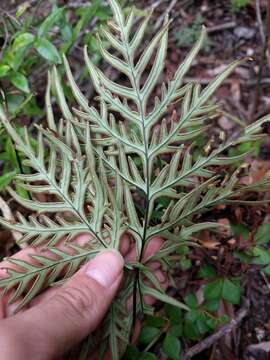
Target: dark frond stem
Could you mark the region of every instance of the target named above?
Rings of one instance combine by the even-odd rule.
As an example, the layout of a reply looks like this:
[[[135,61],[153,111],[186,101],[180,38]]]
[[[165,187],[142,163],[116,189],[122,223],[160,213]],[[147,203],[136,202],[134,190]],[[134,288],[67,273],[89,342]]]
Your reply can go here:
[[[137,268],[136,267],[134,275],[133,290],[133,300],[132,304],[133,308],[133,312],[132,317],[133,315],[132,326],[134,330],[136,323],[137,303],[137,291],[138,285],[137,287],[139,280],[139,269]],[[131,334],[130,335],[131,337]]]
[[[137,267],[135,270],[134,276],[133,289],[133,316],[132,325],[133,329],[135,328],[137,317],[136,318],[137,308],[137,293],[139,293],[140,302],[142,314],[143,312],[144,307],[143,304],[143,298],[141,289],[140,284],[140,271]],[[132,333],[129,335],[132,336]]]
[[[131,70],[132,78],[132,85],[137,95],[138,100],[137,104],[139,112],[140,112],[142,128],[142,133],[144,144],[145,168],[146,172],[145,174],[146,180],[145,203],[146,208],[145,209],[143,229],[142,246],[141,251],[139,255],[139,262],[143,261],[142,260],[147,234],[147,228],[149,219],[150,185],[149,162],[148,140],[145,128],[145,113],[142,101],[140,95],[140,88],[134,72],[135,70],[133,61],[130,56],[130,50],[128,44],[128,39],[125,38],[123,25],[124,24],[120,23],[121,28],[121,32],[123,35],[123,42],[125,46],[127,59],[129,66]],[[133,294],[133,327],[135,326],[137,307],[137,294],[139,283],[140,270],[137,269],[134,281]],[[140,301],[143,301],[142,297]],[[143,307],[143,304],[140,305]]]

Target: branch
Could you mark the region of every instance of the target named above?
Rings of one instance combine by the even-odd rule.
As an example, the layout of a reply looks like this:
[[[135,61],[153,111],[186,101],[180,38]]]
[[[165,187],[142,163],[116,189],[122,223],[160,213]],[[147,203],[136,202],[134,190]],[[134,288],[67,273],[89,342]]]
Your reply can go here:
[[[177,0],[172,0],[170,4],[168,6],[165,12],[166,13],[164,13],[158,18],[154,27],[154,31],[155,30],[159,29],[164,19],[168,14],[169,16],[169,14],[173,8],[177,3]]]

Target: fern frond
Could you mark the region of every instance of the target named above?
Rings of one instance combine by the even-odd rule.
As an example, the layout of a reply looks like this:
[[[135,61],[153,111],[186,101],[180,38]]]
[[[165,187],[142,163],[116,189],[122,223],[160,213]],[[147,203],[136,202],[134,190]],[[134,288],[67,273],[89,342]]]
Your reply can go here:
[[[8,259],[11,267],[7,268],[8,277],[0,280],[0,289],[4,289],[4,294],[8,294],[12,290],[8,303],[11,304],[19,300],[19,304],[16,308],[17,311],[28,304],[34,297],[61,277],[61,279],[66,279],[73,275],[84,262],[95,256],[98,252],[98,250],[87,250],[72,246],[69,253],[56,248],[50,248],[48,256],[36,255],[31,255],[29,262],[13,258]]]
[[[12,225],[13,229],[17,231],[23,235],[18,242],[19,245],[24,243],[28,244],[30,243],[35,246],[36,245],[44,245],[44,244],[48,247],[52,247],[56,245],[61,240],[66,236],[66,241],[70,241],[76,236],[81,233],[87,233],[89,230],[87,225],[82,223],[74,223],[74,219],[72,222],[68,222],[68,221],[59,216],[54,220],[45,215],[40,215],[40,218],[35,217],[31,217],[27,220],[22,214],[17,214],[18,222]],[[10,222],[0,217],[0,224],[9,228]]]
[[[0,116],[3,124],[15,143],[19,150],[23,152],[28,159],[28,165],[32,167],[36,172],[33,176],[19,176],[27,182],[25,187],[33,194],[33,200],[23,198],[10,188],[9,191],[16,201],[27,208],[37,211],[38,213],[45,212],[50,212],[54,213],[67,211],[72,213],[79,221],[87,227],[89,232],[104,246],[107,247],[105,243],[92,227],[84,208],[84,201],[91,179],[88,171],[84,164],[84,160],[81,156],[79,149],[76,156],[70,146],[73,145],[77,148],[78,140],[74,132],[69,125],[65,136],[66,144],[51,134],[49,145],[50,149],[48,163],[46,165],[44,159],[45,146],[43,136],[43,130],[39,128],[38,145],[38,153],[36,153],[29,141],[27,132],[25,132],[25,138],[21,139],[9,122],[2,109]],[[35,199],[35,193],[39,193],[41,189],[40,186],[33,185],[32,182],[38,180],[43,181],[45,192],[56,195],[59,201],[49,201],[42,202]],[[58,180],[58,169],[59,155],[61,158],[60,162],[61,166],[61,179]]]
[[[226,77],[230,75],[242,60],[233,62],[204,88],[197,84],[184,84],[184,78],[201,47],[206,35],[206,28],[202,29],[200,37],[177,69],[171,80],[162,83],[168,42],[169,19],[165,19],[163,25],[143,50],[142,44],[151,13],[144,19],[134,32],[135,15],[133,10],[126,17],[116,0],[109,0],[114,18],[108,28],[103,28],[100,35],[106,38],[109,46],[104,46],[100,36],[97,40],[103,59],[119,73],[122,83],[111,80],[88,56],[87,48],[83,49],[85,61],[92,82],[98,96],[99,106],[93,107],[75,82],[69,63],[64,56],[64,63],[69,87],[77,104],[77,108],[71,108],[65,96],[60,75],[55,67],[49,73],[45,99],[46,103],[48,128],[37,126],[38,147],[33,146],[26,131],[23,137],[19,136],[5,114],[4,109],[0,105],[0,119],[18,149],[24,154],[30,173],[16,176],[32,197],[27,200],[10,188],[9,192],[21,205],[36,212],[35,216],[27,218],[18,213],[18,223],[10,223],[0,217],[0,223],[23,234],[20,242],[46,248],[51,254],[47,256],[33,255],[29,262],[11,259],[7,278],[0,280],[0,288],[11,295],[11,302],[21,299],[20,308],[30,302],[35,295],[62,277],[67,278],[103,247],[119,249],[122,235],[127,232],[132,236],[136,249],[136,257],[132,263],[127,265],[123,286],[105,319],[102,330],[100,358],[106,353],[106,346],[110,346],[112,359],[119,359],[125,351],[136,316],[140,313],[149,314],[153,309],[144,304],[144,296],[149,295],[157,299],[185,309],[185,305],[167,295],[148,266],[148,261],[160,260],[165,271],[169,270],[166,260],[179,246],[190,241],[191,235],[206,229],[215,229],[220,225],[214,222],[193,222],[196,216],[209,210],[218,204],[233,203],[246,192],[269,189],[269,175],[256,184],[245,186],[239,185],[238,171],[221,180],[217,169],[244,159],[248,153],[230,157],[228,150],[232,147],[248,141],[255,141],[263,137],[262,131],[265,123],[269,122],[269,115],[246,127],[238,138],[220,143],[214,149],[202,150],[195,158],[193,152],[196,139],[208,131],[210,121],[218,115],[218,105],[209,103],[210,99]],[[161,249],[144,263],[145,250],[155,235],[162,235],[165,241]],[[91,233],[87,250],[71,246],[71,240],[80,233]],[[162,198],[170,199],[169,205],[163,209],[161,218],[154,221],[154,212]],[[63,116],[59,121],[53,113],[53,96]],[[57,244],[64,239],[70,247],[70,252],[57,249]],[[133,296],[133,313],[127,310],[126,302]],[[83,349],[85,355],[92,342],[88,341]],[[237,202],[249,203],[249,197]],[[152,286],[144,282],[146,278]],[[172,112],[171,106],[177,109]]]
[[[128,301],[132,295],[133,288],[131,279],[129,276],[126,280],[124,288],[119,292],[118,296],[115,300],[110,309],[104,321],[105,332],[102,335],[101,352],[103,348],[105,353],[109,348],[110,350],[111,359],[116,360],[121,359],[125,352],[127,345],[129,344],[132,327],[132,312],[127,309],[127,305],[123,306],[123,304],[127,304]]]

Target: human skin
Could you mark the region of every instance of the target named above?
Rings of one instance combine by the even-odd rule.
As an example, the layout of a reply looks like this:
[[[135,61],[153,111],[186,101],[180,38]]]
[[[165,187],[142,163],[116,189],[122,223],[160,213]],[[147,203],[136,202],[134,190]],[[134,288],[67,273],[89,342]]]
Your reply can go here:
[[[16,303],[12,305],[7,305],[7,296],[1,296],[0,301],[0,359],[19,360],[29,359],[42,360],[60,359],[62,355],[71,349],[90,333],[96,329],[102,320],[108,308],[121,284],[125,262],[132,262],[136,257],[135,246],[128,235],[124,235],[121,240],[120,251],[110,250],[103,251],[85,265],[61,287],[51,288],[34,299],[26,309],[14,314]],[[155,237],[150,242],[144,253],[142,261],[147,262],[149,257],[158,251],[164,242],[161,238]],[[167,288],[167,280],[160,268],[160,264],[151,262],[147,264],[153,269],[163,288]],[[30,261],[29,254],[39,253],[39,249],[27,248],[15,254],[14,258]],[[14,268],[14,265],[5,261],[0,264],[0,278],[7,277],[5,267]],[[89,236],[82,235],[76,239],[77,243],[82,244],[89,240]],[[147,296],[144,301],[148,304],[153,304],[156,300]],[[64,244],[60,247],[64,250]],[[141,326],[137,323],[137,329]]]

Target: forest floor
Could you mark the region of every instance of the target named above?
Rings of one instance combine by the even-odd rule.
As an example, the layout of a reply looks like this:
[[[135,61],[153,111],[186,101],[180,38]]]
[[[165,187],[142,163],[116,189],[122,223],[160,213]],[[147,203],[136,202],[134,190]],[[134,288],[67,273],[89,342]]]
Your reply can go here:
[[[260,87],[258,84],[258,76],[263,45],[260,21],[256,12],[255,1],[238,11],[233,11],[230,1],[208,0],[176,0],[171,1],[145,0],[137,0],[135,6],[142,9],[155,7],[153,23],[156,29],[160,27],[165,12],[169,12],[170,16],[173,20],[170,31],[169,50],[166,67],[168,77],[172,74],[196,39],[203,23],[208,28],[208,39],[186,78],[186,82],[194,81],[203,85],[208,84],[213,77],[222,71],[227,64],[239,58],[246,58],[229,79],[219,89],[216,95],[218,102],[222,104],[223,113],[215,122],[214,133],[226,132],[227,136],[234,136],[245,124],[250,123],[270,112],[270,57],[263,62]],[[193,255],[197,262],[204,256],[218,268],[220,263],[220,272],[226,271],[235,276],[246,271],[244,296],[249,304],[245,318],[228,334],[216,340],[208,349],[193,357],[194,360],[199,359],[224,360],[241,359],[248,346],[252,344],[262,344],[270,339],[270,279],[257,268],[246,268],[243,264],[232,259],[231,248],[233,241],[245,247],[243,236],[225,241],[221,238],[212,239],[206,231],[202,240],[202,249],[197,250]],[[224,222],[233,220],[249,229],[246,242],[252,242],[254,233],[260,223],[269,221],[270,208],[254,209],[250,207],[234,206],[229,209],[217,209],[214,220]],[[265,140],[258,151],[257,156],[253,156],[248,159],[249,175],[246,180],[249,184],[261,178],[270,168],[270,140]],[[0,229],[0,249],[1,255],[8,255],[13,244],[8,231]],[[196,278],[193,278],[193,273],[190,269],[187,273],[181,273],[178,280],[182,287],[196,286]],[[232,305],[223,310],[232,317],[246,304],[242,304],[238,309]],[[267,1],[261,1],[261,16],[265,20]],[[2,0],[1,7],[9,6],[11,2]],[[44,89],[40,88],[40,96],[43,97]],[[260,360],[260,352],[258,351],[255,358]],[[128,1],[132,6],[134,1]]]
[[[252,122],[268,113],[270,109],[270,63],[267,58],[263,62],[260,87],[258,84],[258,76],[261,56],[263,49],[262,37],[260,33],[262,25],[256,12],[255,1],[248,6],[238,11],[233,11],[229,1],[219,1],[207,0],[203,1],[180,1],[162,2],[155,12],[157,18],[167,11],[170,3],[172,7],[170,14],[173,19],[170,35],[170,44],[167,68],[172,72],[183,59],[187,49],[192,45],[203,23],[208,28],[208,40],[193,67],[186,80],[196,82],[205,85],[229,63],[240,58],[248,58],[236,70],[234,74],[220,88],[216,95],[217,99],[222,105],[224,113],[217,121],[215,131],[225,131],[232,136],[244,124]],[[247,274],[245,286],[245,295],[250,305],[246,318],[230,334],[219,339],[207,352],[203,352],[192,358],[197,359],[226,360],[241,359],[250,344],[260,344],[259,349],[252,354],[253,359],[270,359],[270,354],[259,351],[268,345],[264,343],[270,340],[270,282],[264,274],[254,269]],[[226,214],[221,211],[220,218],[232,218],[237,219],[239,224],[248,225],[248,229],[255,229],[260,221],[269,222],[269,209],[265,212],[256,212],[251,208],[244,208],[240,206],[230,210],[234,213]],[[249,174],[251,182],[262,177],[264,173],[270,169],[270,141],[266,140],[262,145],[256,157],[248,159],[250,170]],[[241,269],[234,263],[230,263],[230,259],[226,259],[226,255],[230,254],[227,244],[218,239],[214,242],[208,239],[206,233],[205,248],[209,256],[218,259],[222,264],[229,263],[236,275]],[[261,2],[261,13],[265,20],[267,1]],[[252,242],[252,230],[248,238]],[[233,306],[228,312],[236,312]],[[232,113],[234,117],[228,116]]]

